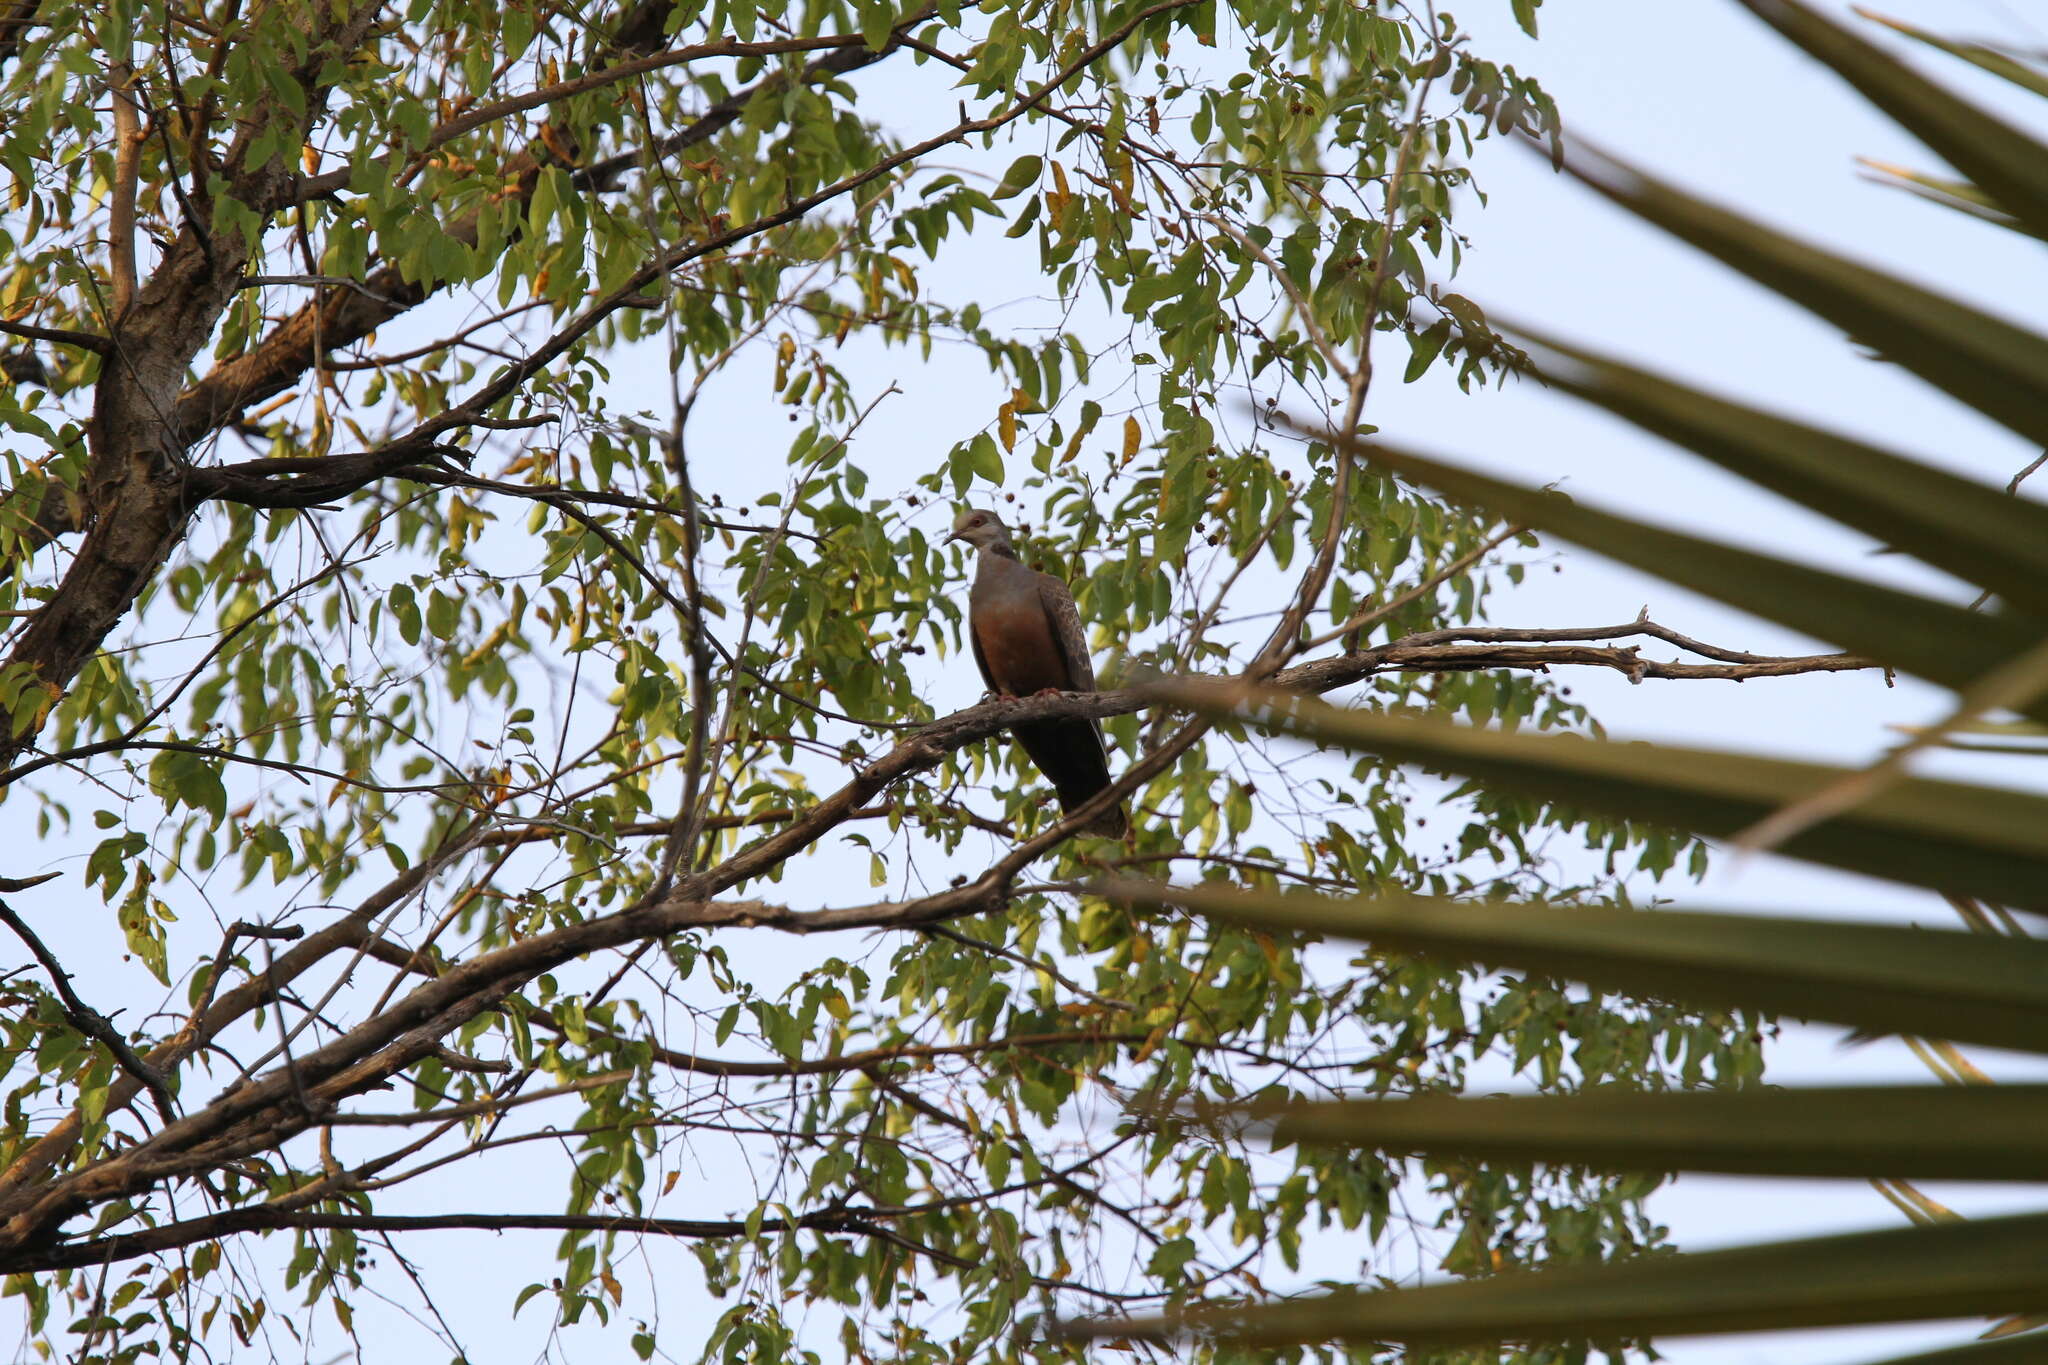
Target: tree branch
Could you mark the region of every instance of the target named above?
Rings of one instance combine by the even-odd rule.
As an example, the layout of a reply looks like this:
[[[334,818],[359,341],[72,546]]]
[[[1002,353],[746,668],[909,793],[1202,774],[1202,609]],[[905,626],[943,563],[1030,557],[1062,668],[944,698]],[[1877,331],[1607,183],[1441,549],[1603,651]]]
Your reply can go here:
[[[314,933],[274,960],[265,976],[253,978],[196,1009],[176,1034],[152,1048],[144,1061],[159,1074],[168,1074],[240,1018],[269,1001],[274,986],[285,986],[333,953],[364,945],[378,917],[413,894],[441,868],[439,856],[424,859],[365,899],[335,923]],[[31,1144],[0,1175],[0,1199],[16,1194],[69,1155],[82,1132],[83,1115],[76,1109]],[[133,1075],[117,1079],[109,1095],[105,1112],[114,1112],[132,1102],[143,1083]],[[458,847],[473,831],[473,826],[452,831],[442,848]]]
[[[0,68],[15,58],[29,29],[37,23],[42,0],[9,0],[0,6]]]
[[[1144,709],[1160,700],[1155,684],[1110,692],[992,700],[951,714],[907,735],[887,754],[775,835],[743,849],[719,867],[678,885],[677,894],[707,897],[761,875],[811,844],[896,780],[938,764],[948,753],[1020,723],[1078,717],[1101,719]],[[1277,687],[1308,693],[1326,693],[1387,671],[1467,671],[1506,667],[1539,671],[1566,665],[1604,667],[1640,679],[1740,679],[1874,668],[1874,662],[1845,654],[1775,658],[1745,655],[1746,663],[1691,664],[1640,659],[1634,647],[1597,648],[1575,644],[1478,646],[1440,640],[1442,636],[1484,631],[1429,633],[1284,669],[1270,680]],[[795,931],[919,922],[905,914],[882,913],[899,907],[857,907],[849,911],[815,911],[774,924]],[[1622,626],[1511,632],[1523,638],[1600,639],[1642,634],[1677,635],[1645,619]],[[919,902],[945,915],[967,913],[987,900],[987,888],[977,882]],[[1225,679],[1193,674],[1177,683],[1222,685]]]
[[[98,333],[46,327],[0,319],[0,334],[76,347],[102,355],[110,354],[112,345],[109,338]]]
[[[128,42],[124,35],[120,52],[110,66],[107,85],[111,101],[114,143],[113,176],[109,191],[109,264],[111,279],[111,301],[107,325],[116,327],[132,305],[137,290],[136,205],[143,137],[133,85],[137,77],[129,61]],[[125,36],[126,24],[118,24]]]
[[[695,61],[719,58],[755,58],[801,52],[866,47],[862,34],[837,34],[747,42],[726,38],[634,58],[519,95],[474,108],[435,127],[429,135],[423,150],[431,151],[487,123],[644,74]]]
[[[755,1226],[747,1220],[693,1220],[595,1215],[499,1213],[420,1215],[335,1214],[258,1206],[231,1210],[132,1233],[21,1251],[0,1257],[0,1273],[29,1273],[107,1264],[240,1233],[281,1230],[405,1232],[443,1230],[505,1231],[529,1230],[643,1233],[682,1238],[721,1238],[804,1229],[827,1231],[872,1232],[864,1220],[898,1218],[926,1211],[922,1209],[855,1208],[826,1210],[789,1219],[770,1218]]]

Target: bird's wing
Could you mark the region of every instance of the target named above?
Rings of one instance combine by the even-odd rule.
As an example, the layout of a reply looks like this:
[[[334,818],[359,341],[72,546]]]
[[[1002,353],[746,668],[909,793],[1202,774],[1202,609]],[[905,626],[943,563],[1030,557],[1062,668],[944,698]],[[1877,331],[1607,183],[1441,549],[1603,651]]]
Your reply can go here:
[[[1041,572],[1038,576],[1039,599],[1050,623],[1070,681],[1068,690],[1091,693],[1096,687],[1086,636],[1075,600],[1067,584],[1061,578]]]

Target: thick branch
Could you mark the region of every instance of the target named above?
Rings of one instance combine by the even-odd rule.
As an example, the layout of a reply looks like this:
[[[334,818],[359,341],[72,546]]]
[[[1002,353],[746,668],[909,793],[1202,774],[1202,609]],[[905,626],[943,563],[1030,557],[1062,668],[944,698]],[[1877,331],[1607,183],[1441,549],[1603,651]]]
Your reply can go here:
[[[16,57],[28,32],[37,22],[42,0],[6,0],[0,6],[0,68]]]
[[[182,477],[182,449],[168,420],[184,376],[236,290],[246,241],[208,236],[204,224],[189,220],[161,249],[157,265],[118,318],[118,345],[93,387],[93,415],[87,426],[89,457],[81,490],[91,526],[56,591],[16,638],[7,662],[40,686],[16,703],[0,741],[0,764],[34,741],[34,728],[18,711],[60,696],[152,582],[173,548],[183,539],[193,503]],[[278,185],[290,178],[277,154],[256,167],[242,164],[262,139],[288,120],[291,146],[322,116],[332,89],[318,78],[335,54],[352,51],[379,17],[379,4],[361,4],[348,11],[321,5],[307,15],[303,60],[277,77],[296,85],[306,96],[296,114],[275,96],[247,112],[223,172],[235,197],[248,204],[270,204]],[[129,89],[116,97],[117,111],[135,94]]]

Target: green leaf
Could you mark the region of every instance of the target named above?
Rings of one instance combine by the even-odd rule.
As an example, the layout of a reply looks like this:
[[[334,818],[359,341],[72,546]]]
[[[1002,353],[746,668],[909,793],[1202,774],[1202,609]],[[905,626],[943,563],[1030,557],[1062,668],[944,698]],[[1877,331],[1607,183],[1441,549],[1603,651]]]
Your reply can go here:
[[[1191,1238],[1177,1237],[1159,1244],[1147,1265],[1147,1270],[1168,1283],[1177,1282],[1183,1275],[1185,1266],[1196,1255],[1197,1247]]]
[[[968,448],[969,466],[974,474],[994,485],[1001,485],[1004,475],[1003,459],[994,439],[988,433],[983,432],[974,437]]]
[[[1630,565],[1881,662],[1958,690],[2026,651],[2042,638],[2044,626],[2003,614],[1973,612],[1935,600],[1591,509],[1557,493],[1507,483],[1376,443],[1352,447],[1374,464],[1531,528],[1550,531]],[[2037,698],[2022,710],[2048,721],[2048,698]]]
[[[426,618],[428,630],[436,639],[446,641],[452,637],[459,623],[460,607],[457,599],[434,589],[430,594]]]
[[[1515,333],[1536,348],[1544,381],[1629,420],[1729,470],[1988,590],[2038,616],[2048,617],[2048,508],[1851,438],[1709,395],[1636,367],[1516,327]]]
[[[2048,231],[2048,146],[1930,81],[1848,29],[1793,0],[1742,0],[1746,7],[1854,86],[1858,91],[2035,231]]]
[[[1442,318],[1426,330],[1410,334],[1411,357],[1404,374],[1404,382],[1413,382],[1424,374],[1440,353],[1450,338],[1453,324],[1451,318]]]
[[[886,0],[863,0],[858,10],[863,41],[868,50],[878,52],[888,44],[896,16],[895,7]]]
[[[1579,142],[1572,147],[1564,168],[1606,197],[1842,328],[1852,338],[2034,442],[2048,446],[2048,338],[1934,292],[1904,277],[1860,265],[1705,201]]]
[[[305,92],[280,64],[260,60],[256,65],[273,92],[297,120],[302,120],[307,112],[307,104]]]
[[[1036,185],[1040,177],[1043,161],[1039,155],[1025,155],[1016,159],[1005,172],[997,188],[992,194],[992,198],[999,201],[1013,197]]]
[[[1348,1145],[1491,1162],[1539,1162],[1628,1171],[1695,1171],[1778,1176],[1928,1178],[2037,1181],[2048,1168],[2048,1086],[1889,1087],[1643,1093],[1607,1090],[1568,1095],[1461,1098],[1443,1096],[1334,1102],[1248,1111],[1277,1119],[1274,1142]]]
[[[1386,895],[1348,900],[1277,892],[1117,881],[1104,892],[1140,904],[1172,904],[1260,931],[1300,931],[1360,940],[1389,952],[1432,955],[1532,975],[1576,980],[1600,990],[1669,997],[1702,1006],[1795,1016],[1886,1034],[1901,1033],[2025,1051],[2048,1052],[2048,943],[1949,931],[1725,913],[1569,908]]]
[[[1335,1294],[1252,1309],[1192,1309],[1171,1317],[1086,1324],[1080,1333],[1160,1339],[1189,1330],[1229,1333],[1241,1346],[1268,1347],[1331,1341],[1448,1345],[1527,1339],[1592,1340],[1940,1319],[2036,1310],[2048,1305],[2048,1214],[1916,1226],[1687,1255],[1657,1257],[1381,1292]]]
[[[174,800],[209,814],[216,823],[225,816],[227,801],[225,786],[215,764],[198,754],[180,750],[167,749],[160,752],[150,765],[150,786],[159,796]]]

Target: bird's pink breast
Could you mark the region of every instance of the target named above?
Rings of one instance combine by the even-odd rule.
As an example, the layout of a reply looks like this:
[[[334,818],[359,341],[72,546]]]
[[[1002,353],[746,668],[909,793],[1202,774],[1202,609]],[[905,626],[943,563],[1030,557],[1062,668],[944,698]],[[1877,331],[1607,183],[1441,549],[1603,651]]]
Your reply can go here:
[[[1024,697],[1047,688],[1066,690],[1073,687],[1044,611],[1014,612],[983,609],[974,614],[973,628],[992,682],[1001,692]]]

